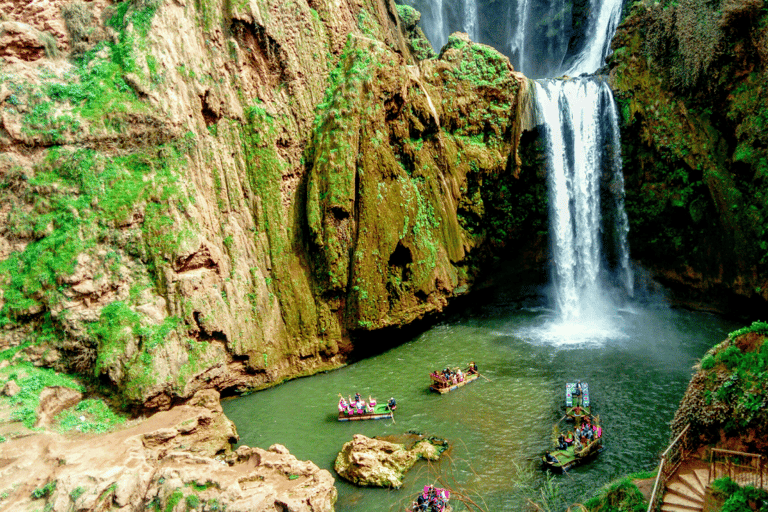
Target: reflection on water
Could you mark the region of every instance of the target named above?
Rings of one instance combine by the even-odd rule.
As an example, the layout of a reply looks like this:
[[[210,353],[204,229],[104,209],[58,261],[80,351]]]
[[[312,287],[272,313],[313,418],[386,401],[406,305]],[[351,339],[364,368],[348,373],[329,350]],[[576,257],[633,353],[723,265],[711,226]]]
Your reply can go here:
[[[595,411],[600,415],[605,431],[606,449],[595,461],[557,479],[569,503],[589,498],[595,489],[624,474],[653,468],[669,439],[669,424],[690,378],[693,363],[737,326],[710,315],[657,307],[632,307],[611,320],[612,332],[601,326],[600,332],[577,331],[564,324],[553,328],[546,310],[512,310],[501,301],[460,314],[385,353],[332,372],[301,379],[224,403],[224,411],[236,423],[242,444],[266,448],[273,443],[283,444],[296,456],[331,470],[336,454],[355,432],[370,436],[395,436],[411,430],[448,439],[453,445],[439,467],[421,463],[413,469],[400,490],[359,489],[338,479],[339,499],[335,509],[339,512],[401,510],[424,483],[433,483],[438,475],[450,486],[473,492],[476,500],[480,495],[490,511],[521,510],[526,499],[518,493],[518,485],[530,474],[534,481],[523,482],[535,486],[545,481],[543,471],[525,471],[549,445],[553,426],[563,415],[564,382],[579,379],[589,383]],[[349,395],[356,392],[384,401],[393,395],[399,401],[394,421],[337,422],[335,416],[338,393]],[[447,366],[464,366],[474,359],[483,378],[443,396],[428,391],[430,371]]]

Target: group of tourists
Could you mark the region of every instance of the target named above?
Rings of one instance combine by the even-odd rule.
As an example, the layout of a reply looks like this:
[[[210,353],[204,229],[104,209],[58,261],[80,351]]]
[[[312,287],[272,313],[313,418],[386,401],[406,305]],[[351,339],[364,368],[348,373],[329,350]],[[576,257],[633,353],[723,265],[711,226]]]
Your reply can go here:
[[[576,426],[572,432],[561,433],[558,438],[558,450],[564,450],[573,445],[577,451],[584,446],[601,437],[602,437],[602,427],[597,424],[592,425],[592,420],[588,415],[582,424]]]
[[[471,362],[465,374],[460,368],[451,369],[447,367],[442,370],[437,370],[431,373],[430,376],[434,383],[439,387],[444,387],[458,384],[465,381],[467,375],[477,374],[477,365],[473,362]]]
[[[443,488],[437,488],[431,485],[425,485],[422,493],[418,496],[417,501],[413,503],[412,510],[414,512],[441,512],[446,510],[450,496],[450,491]]]
[[[377,404],[377,400],[369,395],[369,398],[367,402],[363,399],[359,393],[355,393],[354,400],[349,396],[346,400],[340,393],[339,395],[340,399],[338,405],[339,414],[345,414],[349,416],[357,414],[371,414],[375,412]],[[392,396],[387,403],[387,409],[390,411],[394,411],[396,407],[396,400]]]

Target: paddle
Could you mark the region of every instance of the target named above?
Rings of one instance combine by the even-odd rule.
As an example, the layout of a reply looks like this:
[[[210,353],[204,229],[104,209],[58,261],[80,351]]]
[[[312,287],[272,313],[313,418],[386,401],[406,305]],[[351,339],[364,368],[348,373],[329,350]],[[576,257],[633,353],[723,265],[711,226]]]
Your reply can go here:
[[[477,374],[481,377],[490,382],[492,382],[492,381],[483,375],[478,372]]]

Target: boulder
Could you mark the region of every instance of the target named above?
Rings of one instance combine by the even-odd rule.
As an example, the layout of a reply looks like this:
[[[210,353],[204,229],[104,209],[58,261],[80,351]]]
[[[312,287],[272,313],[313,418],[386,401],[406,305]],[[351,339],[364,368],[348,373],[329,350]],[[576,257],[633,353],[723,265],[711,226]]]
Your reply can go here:
[[[436,446],[429,440],[425,439],[420,441],[408,450],[405,445],[367,437],[360,434],[355,434],[352,441],[346,443],[336,458],[334,469],[344,479],[361,486],[399,488],[402,484],[404,474],[421,458],[432,460],[437,460],[444,449],[444,441],[440,440],[440,446]]]
[[[17,384],[15,380],[9,380],[3,388],[3,395],[10,397],[14,396],[20,392],[20,388],[18,384]]]

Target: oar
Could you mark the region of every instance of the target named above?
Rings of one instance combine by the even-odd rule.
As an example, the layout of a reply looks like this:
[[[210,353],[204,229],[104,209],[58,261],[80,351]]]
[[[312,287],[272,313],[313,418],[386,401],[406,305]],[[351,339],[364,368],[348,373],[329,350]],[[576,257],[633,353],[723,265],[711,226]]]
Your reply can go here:
[[[478,375],[486,380],[490,382],[492,382],[492,381],[483,375],[478,373]]]

